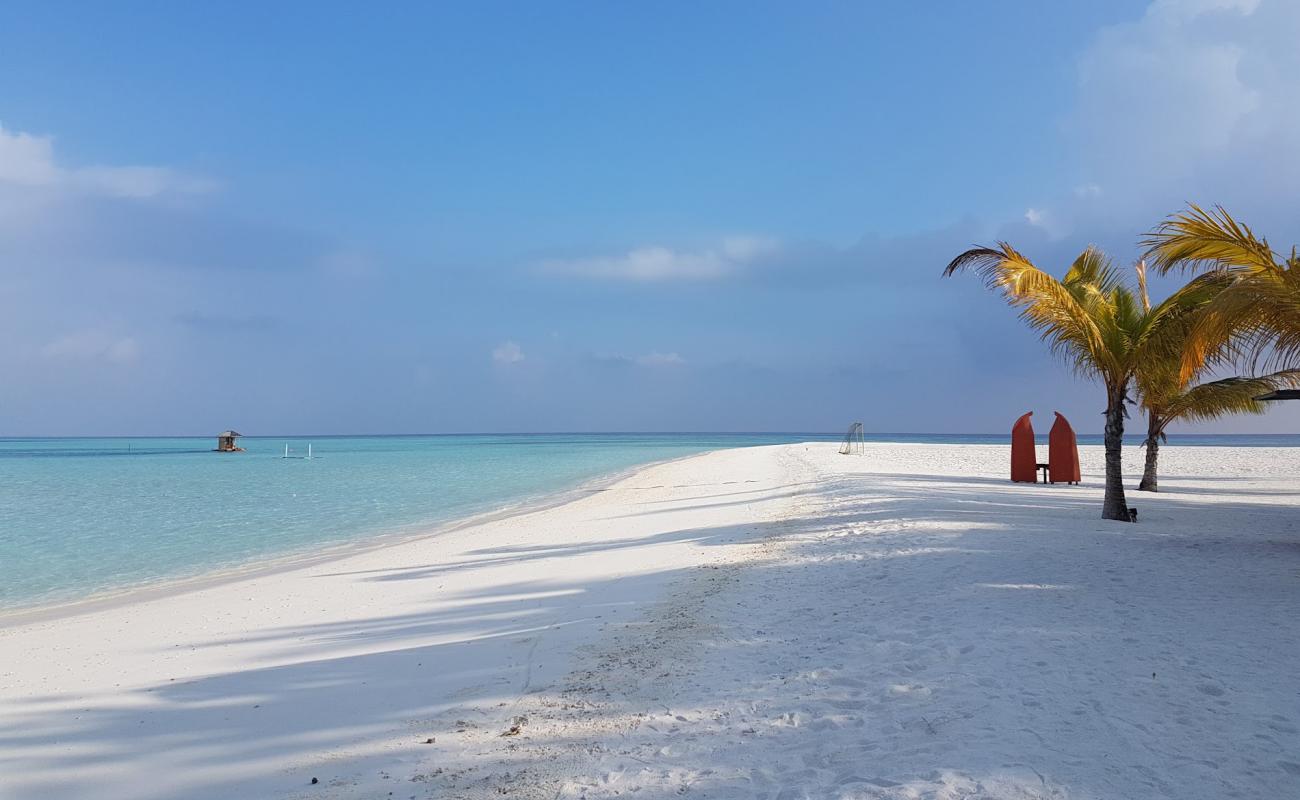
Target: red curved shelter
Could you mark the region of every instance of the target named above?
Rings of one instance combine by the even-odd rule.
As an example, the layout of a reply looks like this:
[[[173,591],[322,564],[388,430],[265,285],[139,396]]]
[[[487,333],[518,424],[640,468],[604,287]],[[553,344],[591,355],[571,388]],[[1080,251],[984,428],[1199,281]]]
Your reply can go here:
[[[1049,479],[1051,483],[1064,482],[1074,484],[1081,482],[1081,475],[1076,434],[1065,417],[1056,411],[1056,419],[1049,433]]]
[[[1033,428],[1030,419],[1033,412],[1028,412],[1019,418],[1012,427],[1011,464],[1011,481],[1016,482],[1037,483],[1037,463]]]

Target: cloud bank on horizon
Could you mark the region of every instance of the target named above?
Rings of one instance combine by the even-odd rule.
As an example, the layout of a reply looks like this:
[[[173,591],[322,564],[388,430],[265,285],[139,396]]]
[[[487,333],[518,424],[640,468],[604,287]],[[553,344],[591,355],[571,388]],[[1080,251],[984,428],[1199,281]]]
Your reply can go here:
[[[1136,237],[1188,201],[1223,204],[1276,242],[1300,242],[1294,186],[1300,167],[1299,6],[1282,0],[1158,0],[1141,10],[1124,3],[1045,11],[1036,4],[957,12],[941,22],[900,10],[887,20],[850,9],[804,14],[768,7],[739,22],[719,10],[688,7],[658,17],[638,8],[596,7],[579,24],[536,9],[505,18],[489,9],[409,9],[385,19],[316,17],[309,41],[292,36],[293,20],[272,18],[245,39],[240,64],[223,57],[237,27],[180,8],[148,19],[92,14],[72,24],[45,6],[0,11],[0,43],[17,66],[0,77],[0,366],[0,434],[201,433],[233,426],[251,433],[605,430],[836,430],[859,418],[870,431],[1000,431],[1025,410],[1066,412],[1082,432],[1100,429],[1102,400],[1096,387],[1072,378],[977,281],[938,278],[944,263],[969,244],[1003,237],[1058,273],[1085,243],[1099,243],[1121,262],[1137,257]],[[1200,430],[1300,431],[1299,408]],[[999,54],[973,44],[981,31],[1015,31]],[[113,48],[112,25],[127,26],[143,45],[131,54]]]

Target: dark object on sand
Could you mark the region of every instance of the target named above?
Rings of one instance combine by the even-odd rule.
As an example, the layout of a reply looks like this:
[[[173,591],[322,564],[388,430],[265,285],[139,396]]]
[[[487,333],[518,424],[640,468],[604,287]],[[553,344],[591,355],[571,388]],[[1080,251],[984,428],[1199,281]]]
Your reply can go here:
[[[1127,510],[1129,511],[1130,522],[1136,523],[1138,519],[1138,511],[1136,507],[1131,507]]]

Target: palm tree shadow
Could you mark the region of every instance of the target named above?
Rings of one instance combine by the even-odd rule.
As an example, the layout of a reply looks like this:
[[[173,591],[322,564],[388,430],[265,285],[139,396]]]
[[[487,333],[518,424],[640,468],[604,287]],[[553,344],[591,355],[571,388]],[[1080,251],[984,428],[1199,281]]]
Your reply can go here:
[[[1268,502],[1220,501],[1213,506],[1222,516],[1267,520],[1250,531],[1198,529],[1205,503],[1162,496],[1158,517],[1132,526],[1100,520],[1095,496],[1066,487],[1019,486],[980,477],[955,480],[898,474],[828,479],[823,500],[805,516],[763,523],[674,530],[639,540],[480,549],[473,563],[539,563],[538,579],[457,595],[455,603],[336,623],[285,627],[236,641],[212,640],[201,646],[219,648],[257,642],[269,663],[185,681],[168,681],[70,707],[64,698],[38,697],[0,716],[0,773],[22,776],[27,796],[81,796],[83,770],[147,767],[155,783],[139,797],[226,797],[290,793],[317,775],[328,782],[390,769],[395,759],[424,774],[449,753],[425,741],[454,739],[459,715],[471,726],[503,726],[509,711],[493,712],[491,703],[533,694],[558,698],[572,679],[564,663],[578,644],[643,630],[658,611],[664,585],[685,592],[707,573],[699,566],[593,580],[568,580],[539,565],[556,557],[680,543],[711,547],[764,539],[783,543],[784,557],[754,562],[716,604],[726,625],[665,672],[716,675],[720,664],[763,661],[791,671],[785,683],[750,678],[727,685],[663,682],[621,662],[600,679],[610,695],[588,711],[590,725],[648,714],[666,701],[693,720],[719,708],[788,708],[794,684],[813,701],[832,690],[818,683],[789,684],[810,668],[803,655],[848,646],[851,653],[889,653],[884,643],[920,638],[938,643],[978,635],[992,652],[954,661],[918,648],[898,663],[836,656],[829,674],[887,688],[908,663],[908,682],[998,681],[981,699],[992,719],[1027,720],[1023,692],[1045,674],[1080,675],[1079,701],[1035,695],[1071,733],[1057,744],[1108,739],[1138,764],[1156,757],[1135,733],[1115,733],[1113,715],[1088,705],[1111,706],[1116,685],[1088,677],[1087,669],[1115,669],[1096,660],[1116,647],[1136,658],[1177,646],[1209,663],[1221,647],[1258,647],[1251,629],[1211,628],[1213,602],[1233,608],[1233,618],[1288,626],[1299,609],[1296,595],[1259,591],[1300,566],[1300,535],[1286,508]],[[1042,754],[1029,733],[1011,726],[998,732],[1003,749],[966,746],[991,736],[960,703],[923,724],[904,714],[878,742],[891,781],[904,785],[938,766],[977,776],[995,776],[1017,748]],[[494,751],[491,769],[464,752],[459,767],[541,782],[556,772],[554,754],[575,746],[562,731],[525,732],[528,747]],[[1208,593],[1200,584],[1150,579],[1159,570],[1196,572],[1207,559],[1238,565]],[[1135,717],[1160,720],[1169,715],[1159,696],[1136,689],[1121,698]],[[1238,677],[1242,690],[1286,683],[1287,658]],[[367,574],[365,581],[432,580],[452,565],[428,565]],[[1166,627],[1145,650],[1122,642],[1151,613]],[[773,734],[790,753],[814,746],[817,730],[793,727]],[[1098,774],[1074,778],[1075,791],[1113,797],[1117,786]],[[957,629],[968,604],[982,609],[978,631]],[[1035,767],[1049,777],[1073,773],[1064,757]],[[538,641],[550,642],[561,663],[535,664]],[[435,792],[454,789],[450,770],[420,788]],[[900,736],[935,736],[935,746],[919,751]],[[867,704],[860,713],[873,721],[897,712]],[[727,739],[718,739],[719,759],[740,758]],[[639,754],[645,731],[633,729],[625,746]],[[808,624],[835,614],[843,628]],[[1191,733],[1188,750],[1213,747]]]

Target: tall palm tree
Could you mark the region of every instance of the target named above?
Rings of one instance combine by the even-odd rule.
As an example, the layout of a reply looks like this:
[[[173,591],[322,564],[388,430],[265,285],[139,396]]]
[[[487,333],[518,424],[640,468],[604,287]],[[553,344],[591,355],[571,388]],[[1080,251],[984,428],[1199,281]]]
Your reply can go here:
[[[1105,430],[1105,487],[1102,518],[1129,521],[1122,475],[1122,440],[1130,390],[1139,364],[1151,359],[1168,359],[1178,346],[1167,333],[1178,328],[1170,322],[1191,313],[1205,287],[1195,281],[1149,310],[1144,309],[1122,276],[1100,250],[1090,247],[1076,258],[1066,275],[1060,280],[1041,270],[1010,245],[1001,241],[995,248],[977,247],[958,255],[944,270],[945,277],[971,267],[982,277],[988,287],[1001,292],[1006,302],[1020,311],[1021,318],[1042,337],[1053,353],[1063,358],[1077,374],[1101,379],[1106,391]]]
[[[1231,278],[1231,284],[1206,308],[1190,338],[1180,372],[1183,379],[1189,379],[1217,344],[1234,335],[1241,344],[1251,371],[1263,361],[1275,368],[1300,367],[1300,259],[1294,246],[1287,257],[1276,253],[1264,238],[1256,236],[1250,228],[1236,220],[1220,206],[1208,211],[1191,204],[1188,209],[1169,218],[1143,239],[1156,270],[1163,274],[1176,270],[1220,273]]]
[[[1158,454],[1168,426],[1175,421],[1206,421],[1237,413],[1263,413],[1266,406],[1253,398],[1276,389],[1300,385],[1300,370],[1284,370],[1260,377],[1231,377],[1205,382],[1200,382],[1218,363],[1230,358],[1235,352],[1230,330],[1222,331],[1230,337],[1213,342],[1207,341],[1190,353],[1193,368],[1186,378],[1181,370],[1189,355],[1187,342],[1200,323],[1203,313],[1234,280],[1224,272],[1213,272],[1198,279],[1197,284],[1183,293],[1183,307],[1188,313],[1167,315],[1160,324],[1162,330],[1156,333],[1171,348],[1165,353],[1154,353],[1136,366],[1135,379],[1141,404],[1148,417],[1144,471],[1138,489],[1153,492],[1158,490]],[[1145,281],[1145,261],[1137,269],[1139,290],[1144,309],[1149,312],[1151,307]]]

